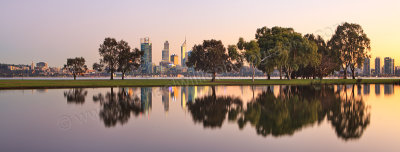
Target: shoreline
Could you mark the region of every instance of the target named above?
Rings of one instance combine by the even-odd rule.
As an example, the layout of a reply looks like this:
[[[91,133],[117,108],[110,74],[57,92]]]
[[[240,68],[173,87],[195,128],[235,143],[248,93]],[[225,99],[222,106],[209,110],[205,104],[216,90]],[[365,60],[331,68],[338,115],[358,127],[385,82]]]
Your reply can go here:
[[[177,86],[228,86],[261,85],[328,85],[351,84],[400,84],[400,79],[332,79],[316,80],[306,79],[284,80],[275,79],[271,80],[261,79],[256,79],[253,83],[251,79],[217,79],[216,82],[212,82],[208,79],[139,79],[117,80],[81,80],[76,80],[0,80],[0,90],[13,89],[47,89],[70,88],[90,88],[113,87],[154,87]]]

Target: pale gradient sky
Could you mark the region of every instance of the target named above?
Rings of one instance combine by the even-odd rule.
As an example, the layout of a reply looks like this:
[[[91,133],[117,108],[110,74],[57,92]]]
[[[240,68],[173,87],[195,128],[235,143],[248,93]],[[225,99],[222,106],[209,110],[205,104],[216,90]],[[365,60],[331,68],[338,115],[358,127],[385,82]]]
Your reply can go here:
[[[253,39],[256,29],[265,26],[270,27],[274,26],[291,27],[304,34],[309,33],[322,34],[326,39],[334,31],[337,25],[346,21],[361,24],[371,41],[372,48],[371,53],[373,57],[378,56],[384,57],[388,56],[395,57],[396,65],[400,65],[400,20],[400,0],[334,0],[330,1],[318,0],[281,0],[277,1],[257,0],[200,0],[196,1],[188,0],[143,0],[139,1],[131,0],[67,0],[63,1],[51,0],[1,0],[0,5],[0,63],[27,64],[32,62],[46,61],[51,66],[62,66],[68,57],[84,56],[89,67],[100,58],[98,51],[99,44],[107,37],[126,40],[133,47],[139,47],[140,38],[149,36],[153,45],[153,62],[158,63],[161,59],[161,51],[165,40],[169,40],[171,52],[180,55],[180,47],[186,35],[189,49],[195,44],[199,44],[205,39],[221,39],[225,46],[236,43],[239,37],[243,37],[247,40]]]

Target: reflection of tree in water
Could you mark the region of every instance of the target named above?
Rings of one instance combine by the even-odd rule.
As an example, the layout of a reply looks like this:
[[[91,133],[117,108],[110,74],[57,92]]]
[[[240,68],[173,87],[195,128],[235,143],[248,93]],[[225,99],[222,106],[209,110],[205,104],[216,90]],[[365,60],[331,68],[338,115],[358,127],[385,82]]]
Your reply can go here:
[[[212,128],[221,127],[226,117],[227,112],[228,114],[228,120],[236,120],[237,115],[238,115],[242,108],[242,101],[240,98],[236,98],[227,96],[221,97],[216,96],[215,91],[215,87],[212,87],[213,92],[212,95],[199,98],[195,99],[195,102],[188,102],[188,108],[193,118],[194,122],[199,122],[203,123],[203,126]]]
[[[83,104],[85,102],[85,98],[87,94],[87,91],[85,89],[81,88],[75,88],[64,92],[64,96],[67,100],[67,104],[68,103]]]
[[[141,106],[140,100],[137,95],[132,94],[132,95],[127,92],[124,88],[120,89],[117,93],[114,93],[113,88],[111,88],[111,91],[106,93],[105,95],[101,94],[101,93],[97,95],[93,96],[93,101],[98,102],[102,105],[102,109],[100,111],[100,118],[103,120],[106,127],[112,127],[119,123],[122,125],[126,123],[129,119],[131,115],[131,113],[135,114],[135,116],[139,115],[143,110]]]
[[[318,120],[318,116],[322,109],[321,102],[310,96],[306,96],[306,94],[301,94],[308,88],[296,87],[289,87],[283,90],[278,97],[275,97],[272,91],[268,90],[261,93],[254,101],[247,104],[247,108],[238,122],[240,128],[244,127],[245,123],[250,121],[250,124],[256,128],[257,134],[264,136],[271,135],[276,136],[287,135],[291,135],[297,130],[307,125],[312,124]]]
[[[327,118],[335,128],[336,134],[341,138],[345,140],[356,139],[360,138],[366,128],[370,123],[370,117],[369,108],[365,104],[362,98],[355,98],[354,93],[354,85],[350,96],[349,98],[346,92],[343,98],[338,97],[336,103],[335,101],[329,110],[328,108],[327,114]]]
[[[266,136],[270,135],[275,136],[292,135],[297,131],[304,127],[316,124],[320,124],[326,117],[335,129],[338,136],[344,140],[360,138],[363,132],[370,122],[370,114],[367,107],[362,99],[356,99],[354,96],[354,86],[351,97],[343,98],[339,92],[335,91],[333,86],[293,86],[281,87],[279,95],[275,96],[270,88],[258,95],[253,101],[248,103],[246,110],[242,110],[242,102],[240,98],[224,97],[217,97],[213,87],[213,95],[198,98],[188,106],[194,121],[203,123],[204,127],[221,127],[225,118],[227,113],[229,120],[238,122],[239,128],[243,128],[247,122],[254,126],[258,135]],[[343,91],[348,90],[345,86]]]

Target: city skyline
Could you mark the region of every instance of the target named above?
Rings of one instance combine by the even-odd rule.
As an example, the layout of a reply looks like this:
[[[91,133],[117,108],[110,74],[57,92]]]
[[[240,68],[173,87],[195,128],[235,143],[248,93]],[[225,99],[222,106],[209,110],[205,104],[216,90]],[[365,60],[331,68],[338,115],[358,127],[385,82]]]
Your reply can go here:
[[[400,18],[400,13],[395,6],[399,6],[399,1],[389,0],[377,2],[373,1],[345,1],[323,2],[305,1],[299,2],[285,1],[280,3],[268,1],[251,1],[247,2],[231,1],[188,2],[174,1],[136,1],[113,3],[105,1],[65,2],[26,1],[22,6],[20,2],[12,1],[0,2],[0,19],[5,22],[0,27],[1,32],[0,41],[0,51],[4,54],[0,58],[0,63],[23,64],[45,61],[54,66],[62,66],[68,57],[83,56],[89,65],[99,60],[98,48],[104,37],[113,37],[127,41],[132,48],[140,48],[140,37],[151,37],[153,44],[153,63],[159,63],[164,42],[168,40],[170,44],[170,54],[180,54],[180,46],[186,35],[187,38],[187,49],[190,50],[194,44],[199,44],[206,39],[216,39],[221,40],[225,46],[236,43],[239,37],[251,40],[254,36],[256,29],[265,26],[270,27],[274,26],[291,27],[303,34],[312,33],[321,35],[327,40],[337,25],[346,22],[357,23],[361,25],[371,40],[371,52],[372,58],[389,56],[394,57],[397,65],[400,47],[398,40],[399,30],[395,30],[400,24],[395,18]],[[364,9],[353,9],[354,5]],[[104,18],[110,19],[105,23]],[[145,16],[142,12],[148,12]],[[348,5],[342,6],[343,2]],[[218,11],[223,8],[224,12]],[[165,7],[167,2],[169,7]]]

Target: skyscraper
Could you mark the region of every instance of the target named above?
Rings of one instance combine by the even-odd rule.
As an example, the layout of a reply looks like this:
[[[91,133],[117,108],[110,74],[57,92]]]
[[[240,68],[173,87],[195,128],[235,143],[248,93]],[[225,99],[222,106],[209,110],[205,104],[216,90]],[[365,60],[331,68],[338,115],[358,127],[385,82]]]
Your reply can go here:
[[[185,40],[181,47],[181,63],[182,67],[185,67],[186,66],[185,61],[186,63],[186,37]]]
[[[143,52],[143,56],[141,58],[141,65],[142,73],[145,74],[151,74],[152,72],[152,45],[148,37],[141,39],[141,51]]]
[[[375,75],[379,75],[381,72],[381,63],[380,65],[381,62],[380,57],[376,57],[375,62]]]
[[[172,54],[171,57],[171,63],[175,65],[179,64],[178,63],[178,56],[176,54]]]
[[[370,76],[370,70],[371,72],[370,67],[370,58],[365,58],[364,64],[363,71],[364,76]]]
[[[169,60],[169,42],[167,41],[165,41],[164,45],[164,49],[162,51],[162,61],[164,61],[168,62]]]
[[[384,60],[384,74],[389,75],[395,74],[394,73],[394,59],[393,59],[389,57],[385,57]]]

